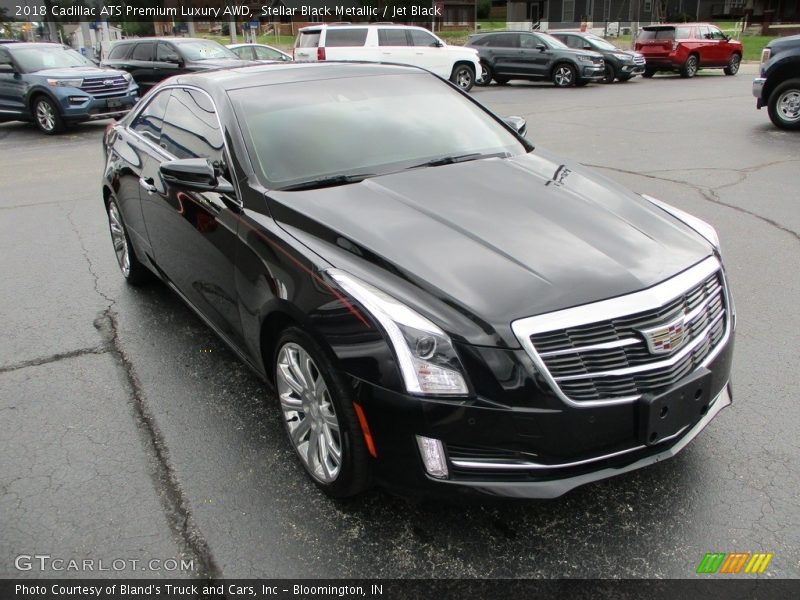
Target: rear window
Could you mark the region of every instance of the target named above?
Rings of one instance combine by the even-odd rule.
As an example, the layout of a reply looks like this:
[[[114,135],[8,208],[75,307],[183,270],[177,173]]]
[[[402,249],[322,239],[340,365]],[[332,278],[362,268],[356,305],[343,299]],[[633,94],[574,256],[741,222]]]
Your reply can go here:
[[[343,47],[364,46],[367,36],[367,28],[356,28],[340,29],[328,28],[326,36],[325,47]]]
[[[690,28],[686,27],[680,27],[676,28],[672,27],[666,28],[646,28],[642,30],[639,36],[639,40],[664,39],[688,39],[690,36]]]
[[[300,32],[300,35],[298,37],[296,47],[301,48],[306,48],[317,47],[319,43],[321,32],[317,30],[313,31],[305,32]]]
[[[121,59],[125,57],[130,49],[131,44],[118,44],[113,46],[107,58],[110,59]]]

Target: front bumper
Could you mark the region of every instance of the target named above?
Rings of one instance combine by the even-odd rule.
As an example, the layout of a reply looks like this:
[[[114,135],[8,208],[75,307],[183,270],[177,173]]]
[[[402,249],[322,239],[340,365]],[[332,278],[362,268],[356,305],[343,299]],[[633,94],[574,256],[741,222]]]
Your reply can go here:
[[[605,75],[605,69],[604,65],[597,65],[593,64],[591,65],[582,65],[580,72],[580,78],[583,80],[598,81],[603,79]]]
[[[645,71],[645,65],[626,64],[620,66],[620,73],[629,75],[633,76],[638,75],[642,75]]]
[[[757,108],[759,109],[763,107],[766,103],[763,98],[763,90],[766,82],[766,78],[759,77],[754,79],[752,85],[752,94],[757,100]]]
[[[74,122],[104,119],[121,117],[131,110],[139,99],[137,87],[133,86],[124,93],[108,97],[95,97],[77,88],[62,95],[59,99],[63,117],[67,121]]]

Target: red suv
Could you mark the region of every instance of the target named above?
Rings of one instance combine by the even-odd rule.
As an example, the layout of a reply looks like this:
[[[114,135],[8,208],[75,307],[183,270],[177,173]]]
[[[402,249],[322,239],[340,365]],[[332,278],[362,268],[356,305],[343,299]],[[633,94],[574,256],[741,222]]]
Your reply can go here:
[[[738,72],[742,55],[742,44],[737,40],[733,40],[714,25],[702,23],[686,23],[682,24],[662,24],[643,27],[635,43],[635,50],[641,52],[647,61],[644,77],[651,77],[658,71],[678,71],[682,77],[693,77],[700,68],[723,68],[726,75],[734,75]]]

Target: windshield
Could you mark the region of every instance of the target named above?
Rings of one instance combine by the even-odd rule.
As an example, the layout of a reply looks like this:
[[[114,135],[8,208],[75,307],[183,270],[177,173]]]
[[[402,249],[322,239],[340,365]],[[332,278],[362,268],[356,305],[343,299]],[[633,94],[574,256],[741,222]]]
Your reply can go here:
[[[561,49],[568,49],[568,46],[556,38],[548,34],[541,33],[537,33],[538,36],[542,38],[545,43],[549,45],[550,48]]]
[[[179,47],[186,60],[197,61],[215,59],[238,59],[239,57],[229,49],[212,40],[181,42]]]
[[[268,187],[279,188],[338,175],[380,175],[419,165],[428,161],[469,155],[472,160],[488,155],[518,155],[526,152],[526,148],[513,134],[450,86],[427,74],[393,74],[320,80],[234,90],[229,92],[252,159]]]
[[[30,73],[46,69],[67,68],[93,66],[93,63],[74,50],[65,48],[56,44],[31,47],[16,47],[12,44],[4,46],[9,50],[24,72]]]
[[[593,35],[591,36],[586,36],[589,41],[597,48],[602,50],[613,51],[618,51],[619,49],[614,45],[607,41],[602,38]]]

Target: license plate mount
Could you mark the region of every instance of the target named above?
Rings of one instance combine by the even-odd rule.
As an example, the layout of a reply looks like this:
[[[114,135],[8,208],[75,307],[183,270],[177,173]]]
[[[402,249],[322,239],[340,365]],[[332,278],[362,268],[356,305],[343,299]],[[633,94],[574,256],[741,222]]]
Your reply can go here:
[[[644,394],[639,401],[639,440],[648,446],[657,444],[699,420],[710,409],[712,374],[708,369],[701,368],[680,381],[677,385],[660,394]]]
[[[108,108],[116,108],[122,106],[122,101],[117,99],[108,99],[107,104]]]

